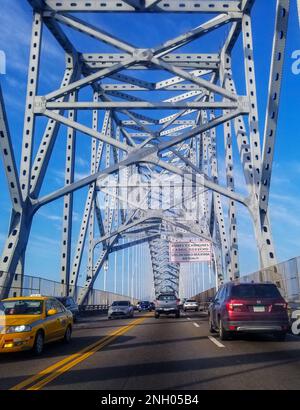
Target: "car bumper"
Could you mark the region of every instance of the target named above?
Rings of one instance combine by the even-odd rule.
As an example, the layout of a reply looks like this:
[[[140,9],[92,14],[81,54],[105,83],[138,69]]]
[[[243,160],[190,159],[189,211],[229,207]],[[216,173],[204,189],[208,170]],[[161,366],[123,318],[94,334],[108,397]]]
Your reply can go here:
[[[112,312],[108,314],[108,317],[123,317],[128,316],[131,314],[128,312]]]
[[[198,310],[198,306],[184,306],[184,310]]]
[[[1,337],[0,335],[0,353],[6,353],[23,351],[32,349],[34,344],[34,335],[31,335],[27,333],[26,335],[14,334],[4,335]]]
[[[284,332],[289,330],[289,322],[267,321],[229,321],[224,323],[223,322],[224,329],[228,331],[233,331],[241,333],[245,332],[246,333],[265,333]]]
[[[173,314],[178,313],[179,309],[169,308],[159,308],[161,309],[156,309],[156,311],[155,312],[159,314]]]

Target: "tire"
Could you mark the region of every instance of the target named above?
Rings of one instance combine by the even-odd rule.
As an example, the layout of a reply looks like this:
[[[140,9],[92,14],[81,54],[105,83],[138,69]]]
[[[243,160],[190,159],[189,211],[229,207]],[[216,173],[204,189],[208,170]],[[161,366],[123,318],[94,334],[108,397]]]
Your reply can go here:
[[[180,312],[179,311],[175,314],[175,318],[180,318]]]
[[[69,325],[66,330],[65,332],[64,339],[63,338],[64,343],[69,344],[71,342],[72,338],[72,329],[70,325]]]
[[[39,356],[43,353],[44,345],[44,335],[42,331],[38,331],[36,335],[34,344],[33,349],[33,353],[35,356]]]
[[[230,337],[230,333],[224,329],[221,317],[219,320],[219,336],[222,341],[228,340]]]
[[[209,329],[210,333],[215,334],[216,332],[216,330],[214,329],[212,321],[209,319]]]
[[[287,333],[286,335],[286,332],[278,332],[280,333],[276,333],[275,336],[276,341],[282,342],[285,341]]]
[[[158,313],[155,313],[155,317],[157,320],[160,316]]]

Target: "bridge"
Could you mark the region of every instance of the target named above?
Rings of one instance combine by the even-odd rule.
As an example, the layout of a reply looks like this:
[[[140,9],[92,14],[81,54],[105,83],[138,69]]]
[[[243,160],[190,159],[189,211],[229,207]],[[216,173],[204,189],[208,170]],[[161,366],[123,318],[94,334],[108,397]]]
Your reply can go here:
[[[32,26],[22,141],[12,134],[5,96],[0,85],[0,150],[11,203],[9,227],[0,262],[0,298],[38,293],[54,296],[72,296],[81,307],[110,305],[113,300],[129,299],[134,303],[142,299],[154,300],[161,292],[173,292],[180,298],[198,298],[201,303],[207,302],[207,291],[214,293],[224,283],[241,280],[270,281],[278,285],[288,302],[300,301],[299,259],[278,264],[271,227],[270,194],[280,108],[281,94],[285,90],[284,73],[290,13],[297,13],[297,6],[288,0],[270,1],[269,9],[276,21],[266,16],[266,23],[274,28],[268,84],[264,84],[266,97],[265,112],[261,112],[256,79],[256,68],[264,69],[256,57],[253,27],[253,9],[260,6],[256,0],[102,0],[27,0],[32,12]],[[156,388],[177,389],[228,388],[299,388],[299,338],[291,333],[284,345],[274,341],[250,340],[222,342],[208,335],[207,311],[183,314],[179,320],[162,319],[159,323],[149,314],[138,314],[134,320],[108,322],[103,315],[82,318],[74,326],[74,343],[68,347],[52,345],[44,359],[32,359],[30,368],[23,370],[22,357],[4,360],[5,378],[0,376],[0,389],[31,389],[54,388],[107,389]],[[47,206],[57,203],[60,210],[60,266],[54,277],[44,278],[35,277],[26,271],[26,253],[35,221]],[[242,208],[253,228],[259,264],[256,274],[246,276],[240,266],[240,253],[244,244],[239,238],[239,213]],[[40,85],[45,72],[44,55],[50,47],[48,36],[61,51],[55,58],[64,57],[64,72],[58,85],[48,80]],[[64,168],[62,185],[54,189],[48,180],[59,166]],[[81,158],[89,165],[85,176],[75,171]],[[38,376],[45,369],[44,377]]]

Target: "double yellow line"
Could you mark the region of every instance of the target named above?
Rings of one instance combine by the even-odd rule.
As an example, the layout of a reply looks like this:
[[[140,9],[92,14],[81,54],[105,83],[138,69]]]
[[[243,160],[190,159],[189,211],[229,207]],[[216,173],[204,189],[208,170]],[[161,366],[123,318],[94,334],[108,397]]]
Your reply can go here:
[[[98,341],[88,346],[75,354],[71,355],[49,367],[34,375],[13,387],[9,390],[39,390],[52,381],[78,364],[85,360],[120,336],[124,334],[145,320],[145,316],[136,320],[135,320],[128,325],[115,330]]]

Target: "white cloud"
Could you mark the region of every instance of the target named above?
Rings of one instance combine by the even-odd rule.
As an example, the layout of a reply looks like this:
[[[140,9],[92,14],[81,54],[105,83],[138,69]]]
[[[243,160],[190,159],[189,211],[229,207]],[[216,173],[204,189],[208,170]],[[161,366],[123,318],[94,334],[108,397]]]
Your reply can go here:
[[[78,166],[83,167],[87,167],[89,165],[89,161],[85,158],[78,156],[76,156],[76,161],[75,161]]]

